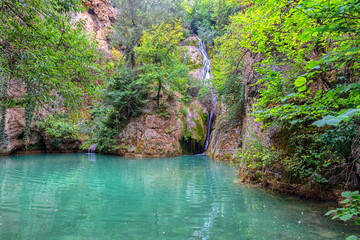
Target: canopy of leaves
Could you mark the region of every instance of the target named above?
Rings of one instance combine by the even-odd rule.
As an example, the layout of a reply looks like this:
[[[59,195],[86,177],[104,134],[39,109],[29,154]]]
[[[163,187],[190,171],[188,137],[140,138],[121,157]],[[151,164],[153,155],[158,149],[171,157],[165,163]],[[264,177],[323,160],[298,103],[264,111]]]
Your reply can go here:
[[[132,67],[135,65],[134,48],[139,45],[140,40],[144,32],[152,29],[152,26],[155,25],[171,21],[171,19],[180,18],[184,17],[184,8],[181,0],[162,0],[158,1],[154,0],[115,0],[114,3],[117,8],[120,9],[116,23],[114,25],[114,30],[112,35],[110,36],[111,40],[111,44],[115,47],[125,49],[125,58]]]
[[[255,115],[263,121],[282,120],[294,123],[306,121],[314,121],[327,116],[323,121],[314,123],[320,127],[326,124],[335,125],[341,121],[350,119],[358,114],[360,96],[358,79],[359,69],[358,59],[359,57],[358,44],[360,40],[358,32],[359,22],[359,1],[331,1],[330,3],[318,0],[309,2],[283,1],[258,1],[244,12],[238,14],[232,18],[232,23],[228,28],[227,35],[218,40],[221,45],[217,76],[218,85],[221,85],[228,73],[235,70],[239,64],[233,64],[236,55],[238,60],[247,51],[261,54],[264,58],[257,68],[264,78],[257,83],[266,86],[261,91],[256,108]],[[282,72],[272,70],[276,65],[282,67]]]
[[[71,11],[82,11],[81,2],[77,0],[66,1],[58,0],[46,1],[42,0],[26,1],[17,0],[13,1],[0,0],[0,44],[1,48],[0,55],[0,70],[8,74],[13,78],[19,79],[27,88],[27,93],[26,97],[33,98],[33,100],[42,105],[49,104],[54,104],[57,96],[61,96],[61,100],[57,104],[72,107],[76,106],[86,91],[90,90],[91,80],[93,75],[90,68],[96,60],[94,53],[95,46],[91,42],[89,38],[83,30],[81,21],[74,23],[70,21]]]
[[[71,17],[73,12],[82,11],[82,4],[80,0],[71,0],[67,1],[61,0],[34,0],[30,1],[14,0],[0,0],[0,70],[1,82],[16,78],[21,88],[25,88],[25,93],[22,99],[8,99],[7,95],[1,98],[1,105],[8,107],[26,107],[26,121],[25,140],[28,136],[34,110],[36,106],[51,107],[63,107],[75,109],[84,98],[91,95],[93,79],[96,71],[92,66],[96,63],[95,46],[83,29],[83,22],[72,22]],[[2,84],[3,89],[10,84]],[[0,135],[3,135],[1,130]]]
[[[244,56],[259,56],[255,69],[261,75],[261,79],[255,84],[259,90],[259,96],[253,108],[253,116],[266,127],[276,126],[285,131],[290,129],[292,136],[286,140],[287,155],[283,156],[283,164],[292,174],[320,182],[324,182],[323,174],[328,174],[330,169],[334,170],[345,158],[348,162],[352,161],[348,151],[353,141],[343,140],[343,144],[335,143],[335,138],[327,137],[333,129],[344,129],[344,123],[355,126],[360,112],[359,53],[360,36],[359,32],[360,16],[360,1],[356,0],[342,1],[338,0],[332,1],[292,1],[258,0],[256,1],[243,1],[243,11],[238,13],[231,17],[231,23],[227,26],[225,35],[216,39],[217,53],[215,57],[214,83],[218,90],[225,96],[229,79],[234,75],[243,76],[245,60]],[[343,139],[349,139],[351,135],[345,135]]]
[[[179,45],[183,38],[181,22],[179,20],[168,24],[161,24],[153,27],[152,31],[145,32],[141,39],[140,46],[135,49],[138,63],[141,67],[142,71],[139,81],[146,83],[158,83],[159,92],[161,89],[161,84],[166,84],[169,88],[183,92],[186,90],[187,82],[187,71],[186,64],[181,62],[179,51]]]
[[[239,5],[237,0],[196,0],[194,1],[187,1],[185,2],[187,9],[187,19],[193,32],[209,43],[213,43],[213,40],[218,36],[222,35],[224,31],[225,26],[229,23],[229,16],[233,14],[239,10]]]

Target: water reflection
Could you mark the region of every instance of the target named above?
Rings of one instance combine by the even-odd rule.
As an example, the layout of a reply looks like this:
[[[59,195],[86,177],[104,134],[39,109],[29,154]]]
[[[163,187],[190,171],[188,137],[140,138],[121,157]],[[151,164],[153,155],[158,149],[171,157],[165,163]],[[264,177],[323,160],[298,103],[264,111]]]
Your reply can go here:
[[[97,162],[96,161],[96,154],[94,153],[89,153],[87,154],[88,156],[88,161],[92,162],[93,163]]]
[[[224,163],[210,160],[204,156],[192,156],[162,159],[131,159],[91,154],[70,154],[68,155],[48,155],[14,156],[0,159],[0,239],[221,239],[344,239],[347,234],[359,232],[359,227],[348,227],[340,222],[333,222],[323,216],[327,209],[313,203],[282,196],[244,185],[235,184],[236,171]]]

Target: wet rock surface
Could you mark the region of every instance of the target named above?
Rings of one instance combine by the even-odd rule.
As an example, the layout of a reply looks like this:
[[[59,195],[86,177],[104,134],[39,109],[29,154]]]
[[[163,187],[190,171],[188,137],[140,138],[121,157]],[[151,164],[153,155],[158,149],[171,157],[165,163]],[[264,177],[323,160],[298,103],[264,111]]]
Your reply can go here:
[[[118,145],[120,149],[118,154],[126,156],[145,157],[160,157],[180,155],[184,153],[182,143],[187,133],[187,140],[196,142],[200,141],[204,141],[204,125],[201,114],[205,114],[206,110],[203,105],[196,100],[192,100],[188,108],[186,116],[180,111],[186,108],[180,101],[176,100],[181,97],[177,92],[172,96],[164,94],[162,99],[162,103],[168,106],[163,112],[158,112],[155,102],[150,103],[146,108],[143,115],[132,119],[118,136]],[[199,119],[200,124],[196,125],[195,119]],[[203,134],[198,135],[199,131]]]

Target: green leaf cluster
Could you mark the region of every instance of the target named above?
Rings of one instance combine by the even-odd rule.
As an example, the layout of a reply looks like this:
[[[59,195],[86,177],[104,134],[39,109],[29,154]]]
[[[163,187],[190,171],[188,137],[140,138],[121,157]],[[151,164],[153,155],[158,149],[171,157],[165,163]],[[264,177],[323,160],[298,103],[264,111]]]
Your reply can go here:
[[[188,79],[186,64],[181,61],[179,49],[180,41],[183,40],[183,34],[180,20],[176,20],[170,23],[163,23],[159,25],[153,26],[152,30],[145,32],[140,41],[140,46],[135,48],[137,58],[137,62],[142,72],[138,81],[144,84],[153,85],[157,85],[157,104],[159,108],[160,92],[164,83],[170,89],[184,93],[187,87]]]
[[[112,72],[108,75],[107,88],[104,89],[101,97],[100,98],[102,101],[92,111],[92,121],[90,125],[92,129],[92,138],[90,141],[94,143],[98,143],[98,151],[106,153],[111,153],[118,150],[117,143],[118,135],[130,120],[132,117],[136,117],[142,113],[143,106],[147,103],[147,97],[148,93],[147,86],[143,84],[139,81],[139,75],[137,71],[133,69],[125,67],[121,65],[115,65]]]
[[[340,132],[346,125],[351,126],[358,124],[360,108],[359,73],[359,53],[358,48],[360,41],[359,27],[360,19],[360,2],[356,0],[342,1],[338,0],[332,1],[295,1],[255,0],[257,1],[242,1],[243,10],[230,17],[231,22],[226,28],[225,34],[215,40],[216,50],[214,76],[214,84],[220,93],[230,91],[231,76],[238,76],[237,85],[241,85],[244,72],[250,73],[252,66],[261,78],[249,88],[256,89],[256,93],[248,93],[255,95],[252,112],[253,117],[267,129],[275,128],[285,136],[292,136],[285,139],[280,138],[278,146],[282,156],[277,160],[292,176],[296,176],[301,183],[314,182],[326,183],[327,178],[336,173],[337,166],[345,162],[352,162],[354,156],[350,155],[352,144],[350,139],[356,137],[349,130],[329,141],[329,135]]]
[[[187,19],[186,19],[189,24],[192,31],[205,41],[210,44],[212,44],[215,38],[224,34],[224,30],[225,26],[229,23],[229,16],[233,14],[239,10],[239,6],[238,1],[234,0],[197,0],[193,1],[186,1],[185,3],[187,11]]]
[[[96,51],[96,46],[94,42],[83,29],[83,22],[71,21],[73,12],[79,12],[84,10],[80,0],[71,0],[67,1],[59,0],[35,0],[31,1],[13,0],[0,0],[0,75],[8,75],[10,79],[18,79],[12,83],[17,83],[19,88],[25,88],[25,93],[21,99],[1,99],[2,106],[7,105],[21,106],[25,105],[26,113],[26,123],[25,140],[29,134],[34,110],[38,107],[76,110],[80,104],[87,96],[91,96],[93,88],[94,78],[98,72],[94,66],[97,62]],[[22,102],[20,105],[12,102]]]
[[[340,203],[344,206],[343,207],[328,211],[325,215],[331,215],[335,214],[332,218],[332,219],[336,219],[338,218],[345,222],[349,220],[354,219],[356,225],[360,225],[360,196],[359,191],[349,192],[351,191],[345,191],[347,192],[342,192],[341,196],[345,199]],[[346,238],[349,239],[359,239],[355,236],[353,235]]]
[[[111,44],[115,48],[123,50],[127,63],[132,67],[136,65],[135,48],[140,44],[140,40],[144,33],[152,29],[153,25],[170,22],[173,19],[178,19],[184,17],[185,13],[183,2],[183,0],[114,0],[113,4],[122,11],[118,11],[116,22],[113,25],[113,31],[110,36]]]

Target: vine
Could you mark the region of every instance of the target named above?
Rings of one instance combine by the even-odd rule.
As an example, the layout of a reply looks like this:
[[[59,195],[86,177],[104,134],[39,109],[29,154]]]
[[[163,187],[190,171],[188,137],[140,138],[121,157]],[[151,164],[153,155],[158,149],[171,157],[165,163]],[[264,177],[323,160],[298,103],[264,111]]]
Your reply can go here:
[[[31,134],[31,127],[33,119],[35,107],[35,103],[34,94],[32,87],[28,84],[26,90],[27,99],[25,109],[25,127],[24,136],[25,146],[26,148],[28,147],[30,132]]]
[[[0,110],[0,145],[4,142],[5,138],[5,129],[6,119],[7,107],[8,93],[7,95],[9,85],[7,76],[1,75],[0,76],[0,81],[1,79],[0,86],[0,101],[1,105]]]

